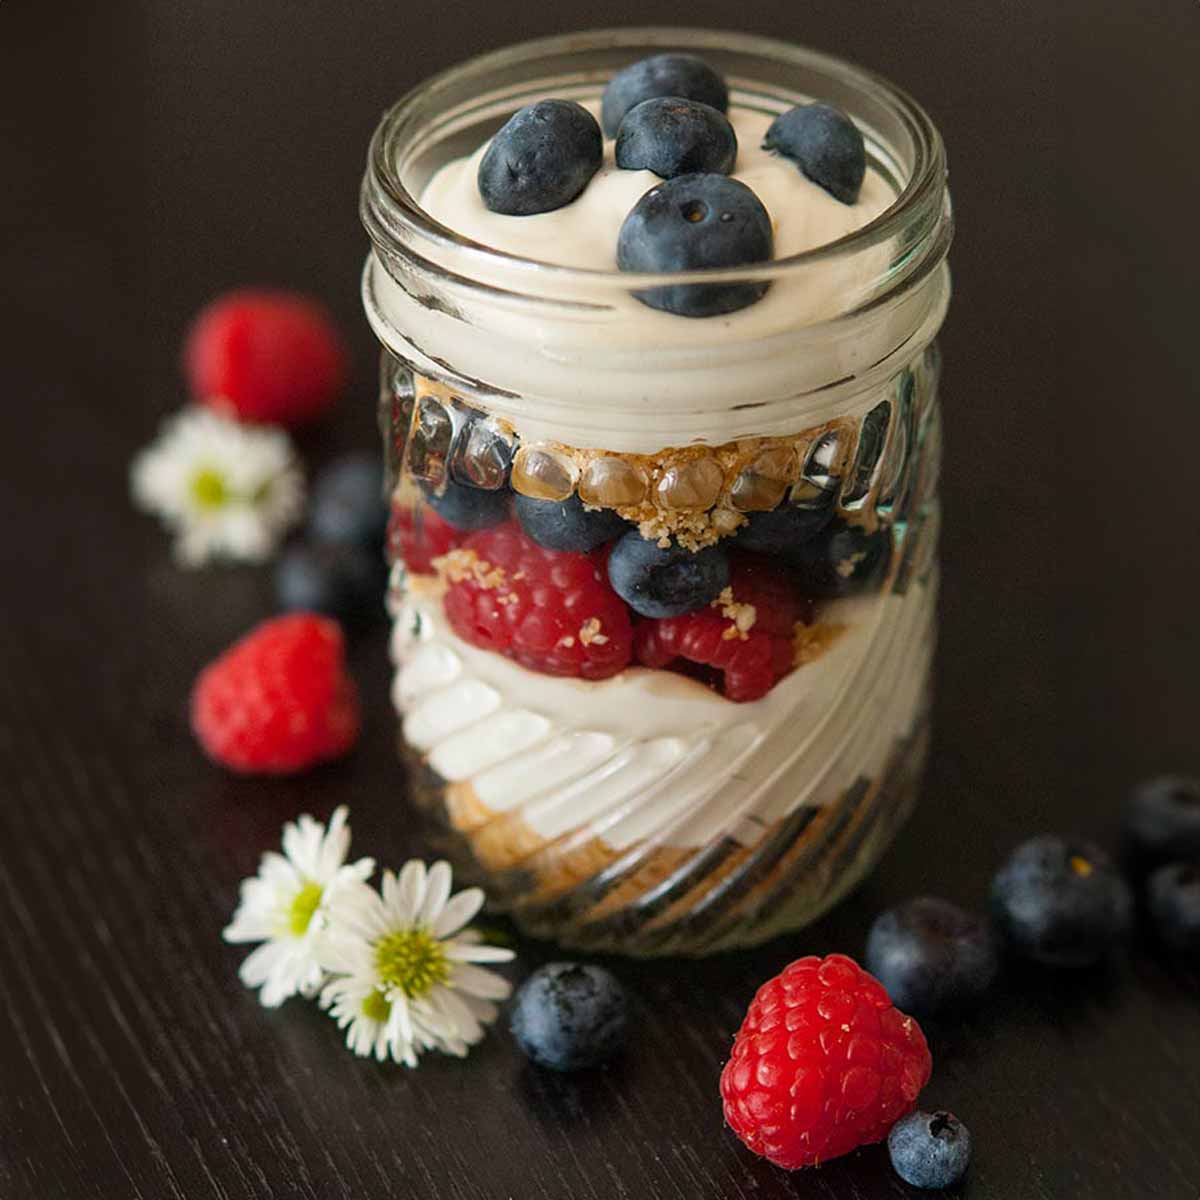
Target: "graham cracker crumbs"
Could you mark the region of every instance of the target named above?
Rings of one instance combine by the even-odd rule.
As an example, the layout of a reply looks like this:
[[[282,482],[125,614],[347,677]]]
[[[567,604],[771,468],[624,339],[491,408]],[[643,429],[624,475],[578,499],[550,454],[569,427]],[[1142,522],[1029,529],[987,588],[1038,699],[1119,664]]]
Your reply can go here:
[[[818,622],[812,625],[806,625],[802,622],[795,622],[793,638],[793,664],[798,668],[814,661],[827,651],[849,628],[848,624],[833,622]]]
[[[717,522],[712,519],[719,514],[727,514],[732,510],[718,510],[714,512],[680,512],[655,509],[650,503],[632,508],[617,509],[619,514],[629,520],[636,520],[642,537],[654,541],[663,549],[669,548],[673,540],[682,547],[694,552],[714,544],[745,522],[746,518],[740,513],[731,513],[736,520]],[[650,510],[653,515],[641,518],[638,514]]]
[[[472,549],[460,547],[434,559],[432,564],[442,579],[455,583],[470,579],[486,591],[501,588],[506,582],[506,573],[503,568],[495,566],[483,559]]]
[[[720,610],[722,616],[733,623],[722,634],[722,640],[746,640],[757,619],[757,611],[753,604],[737,602],[734,598],[732,587],[728,586],[711,602],[711,606]]]
[[[598,618],[593,617],[584,622],[581,626],[579,632],[579,640],[585,647],[593,644],[600,645],[608,644],[609,638],[601,632],[602,624]]]

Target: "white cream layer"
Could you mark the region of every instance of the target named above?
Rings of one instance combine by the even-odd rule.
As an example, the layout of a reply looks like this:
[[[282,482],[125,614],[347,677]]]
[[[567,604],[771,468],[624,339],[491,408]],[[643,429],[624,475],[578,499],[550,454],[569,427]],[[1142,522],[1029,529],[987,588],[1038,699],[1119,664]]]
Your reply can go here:
[[[775,281],[763,299],[735,313],[695,320],[651,309],[625,290],[615,262],[618,229],[640,195],[660,181],[650,172],[617,169],[611,142],[606,142],[604,164],[580,197],[562,209],[522,218],[488,212],[478,194],[475,174],[486,146],[439,169],[423,191],[422,204],[440,222],[481,244],[537,261],[608,272],[620,285],[599,290],[582,275],[548,284],[525,269],[504,286],[517,290],[550,286],[555,302],[449,286],[438,304],[423,303],[421,279],[400,286],[374,257],[368,262],[363,293],[369,318],[382,341],[424,372],[439,375],[443,362],[467,380],[482,380],[488,408],[511,422],[522,438],[633,452],[653,452],[667,445],[728,441],[738,437],[794,432],[806,424],[871,407],[899,364],[884,361],[911,328],[919,330],[912,344],[920,345],[942,317],[945,282],[848,323],[822,324],[875,292],[895,250],[887,241],[855,254],[825,257]],[[777,259],[827,245],[878,217],[895,199],[891,184],[875,170],[868,170],[858,203],[847,207],[805,178],[793,162],[760,149],[771,115],[735,105],[729,114],[740,139],[735,174],[760,196],[772,218]],[[469,278],[477,266],[461,251],[456,272]],[[811,401],[800,406],[789,400],[811,390]],[[787,401],[778,413],[761,405]]]
[[[901,596],[844,601],[832,606],[826,617],[852,626],[822,657],[791,674],[760,701],[735,705],[694,681],[670,672],[633,668],[597,683],[544,676],[463,642],[445,624],[439,595],[416,584],[397,612],[392,647],[398,666],[392,694],[408,741],[450,782],[469,782],[488,809],[516,814],[548,840],[585,825],[616,850],[648,837],[673,846],[698,846],[723,833],[750,846],[773,824],[801,805],[825,805],[837,799],[859,776],[871,778],[881,770],[897,739],[911,731],[921,704],[932,647],[935,582]]]
[[[448,162],[431,179],[420,198],[425,211],[455,231],[489,247],[534,260],[590,270],[615,271],[617,241],[621,225],[642,195],[663,181],[648,170],[627,171],[616,166],[613,141],[605,140],[603,164],[581,195],[569,204],[550,212],[518,217],[490,212],[483,203],[477,184],[478,167],[491,142],[487,141],[473,155]],[[867,171],[858,201],[846,206],[804,176],[793,161],[764,150],[761,145],[773,117],[745,107],[733,107],[728,115],[740,143],[733,176],[752,189],[770,214],[775,242],[775,258],[783,258],[828,244],[865,225],[889,207],[895,194],[884,178],[874,170]],[[706,319],[704,325],[763,325],[772,308],[793,307],[797,298],[782,294],[720,319]],[[646,319],[671,328],[679,328],[680,318],[650,310]],[[821,297],[810,294],[803,299],[815,309]],[[843,285],[832,298],[840,303],[846,291]],[[594,102],[586,106],[598,114],[599,104]]]

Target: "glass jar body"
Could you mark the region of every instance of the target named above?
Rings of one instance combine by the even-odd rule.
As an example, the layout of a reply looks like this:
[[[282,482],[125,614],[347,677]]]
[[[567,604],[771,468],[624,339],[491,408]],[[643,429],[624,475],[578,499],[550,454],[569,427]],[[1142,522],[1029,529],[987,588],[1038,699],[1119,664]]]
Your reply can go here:
[[[949,295],[943,258],[950,225],[944,189],[911,218],[835,258],[785,267],[770,287],[855,282],[841,310],[782,326],[697,338],[706,321],[643,321],[626,283],[487,258],[379,201],[377,170],[364,188],[364,210],[375,246],[363,280],[367,311],[383,343],[380,416],[393,483],[391,531],[394,694],[415,797],[453,855],[527,931],[568,945],[636,954],[703,953],[762,940],[813,919],[864,876],[912,807],[925,751],[937,581],[938,360],[933,340]],[[461,86],[462,96],[393,122],[383,151],[417,190],[424,171],[463,149],[464,130],[537,94],[588,93],[601,71],[667,44],[714,54],[702,35],[625,31],[539,53],[529,48]],[[704,596],[676,615],[656,615],[626,597],[619,571],[632,541],[720,565]],[[731,51],[756,85],[740,92],[781,108],[795,98],[775,77],[795,78],[794,50],[743,39]],[[875,129],[875,155],[913,200],[913,149]],[[815,59],[832,80],[840,65]]]

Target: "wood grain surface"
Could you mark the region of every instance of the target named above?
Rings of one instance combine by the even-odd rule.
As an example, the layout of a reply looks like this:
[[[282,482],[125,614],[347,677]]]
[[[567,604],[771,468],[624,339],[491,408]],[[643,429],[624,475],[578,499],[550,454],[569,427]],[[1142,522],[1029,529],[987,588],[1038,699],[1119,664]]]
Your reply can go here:
[[[715,1081],[754,986],[801,952],[860,951],[873,914],[920,890],[979,905],[996,860],[1025,833],[1076,829],[1109,841],[1130,782],[1162,768],[1199,771],[1197,449],[1200,433],[1196,319],[1200,7],[1188,0],[1122,5],[965,0],[759,0],[586,3],[239,0],[0,0],[0,575],[5,589],[0,654],[0,1196],[13,1200],[437,1197],[449,1200],[774,1200],[785,1197],[861,1200],[908,1195],[877,1150],[791,1177],[751,1158],[722,1127]],[[353,645],[353,665],[369,703],[365,738],[350,759],[289,783],[232,780],[204,763],[186,731],[185,696],[197,668],[271,608],[268,571],[178,571],[160,534],[128,506],[126,464],[183,396],[175,359],[186,318],[217,290],[245,281],[304,287],[330,303],[355,347],[356,389],[334,423],[303,442],[310,463],[373,439],[373,348],[355,294],[364,243],[355,194],[369,134],[383,107],[426,74],[491,46],[572,26],[680,19],[750,29],[831,48],[888,74],[925,101],[948,141],[959,232],[952,259],[957,290],[946,332],[944,603],[933,763],[918,813],[871,881],[819,926],[756,951],[697,963],[615,964],[636,999],[629,1052],[608,1070],[562,1078],[530,1068],[500,1029],[465,1063],[433,1057],[414,1072],[355,1061],[326,1017],[303,1003],[266,1013],[236,980],[241,951],[220,941],[238,886],[289,816],[350,804],[358,848],[393,864],[414,850],[388,706],[384,627]],[[977,1018],[928,1031],[937,1063],[928,1099],[970,1124],[978,1152],[963,1194],[975,1200],[1195,1200],[1200,1194],[1200,975],[1139,945],[1111,970],[1059,976],[1013,970]],[[554,952],[525,944],[514,977]]]

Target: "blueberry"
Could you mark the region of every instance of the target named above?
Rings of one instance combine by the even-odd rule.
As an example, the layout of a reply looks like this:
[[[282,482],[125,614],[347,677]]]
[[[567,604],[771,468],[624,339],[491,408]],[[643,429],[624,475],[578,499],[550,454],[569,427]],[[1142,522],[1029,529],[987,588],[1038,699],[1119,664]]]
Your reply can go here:
[[[728,109],[728,88],[720,75],[701,59],[692,55],[663,53],[639,61],[619,71],[609,82],[602,96],[601,120],[606,137],[615,137],[627,112],[638,104],[658,97],[674,97],[701,102],[723,113]]]
[[[598,966],[573,963],[551,963],[535,971],[516,993],[510,1015],[510,1029],[525,1054],[537,1064],[564,1072],[592,1066],[608,1059],[623,1046],[627,1022],[627,1001],[621,985],[610,972]]]
[[[837,520],[828,525],[820,534],[797,546],[788,557],[796,572],[798,588],[802,594],[815,598],[833,598],[861,592],[874,584],[886,569],[891,555],[891,533],[886,527],[871,533]]]
[[[510,493],[505,490],[491,491],[457,483],[447,480],[440,491],[432,489],[426,491],[426,501],[447,523],[459,530],[473,531],[491,527],[502,523],[509,518]]]
[[[773,510],[753,513],[737,533],[737,543],[741,547],[754,552],[772,555],[790,555],[796,553],[801,546],[822,532],[833,518],[832,496],[828,495],[814,505],[799,506],[786,503]]]
[[[795,161],[803,174],[838,200],[849,205],[857,201],[866,169],[866,157],[863,136],[854,123],[842,110],[825,104],[815,103],[792,108],[772,121],[762,147]]]
[[[917,1111],[903,1118],[894,1125],[888,1137],[888,1151],[893,1168],[907,1184],[924,1189],[942,1189],[951,1187],[961,1180],[969,1165],[971,1154],[971,1138],[968,1128],[952,1114],[944,1111],[932,1113]]]
[[[382,559],[376,552],[348,542],[314,542],[294,546],[285,551],[277,564],[275,578],[278,603],[283,610],[315,611],[333,617],[348,625],[362,625],[373,617],[382,615],[385,574]]]
[[[1169,864],[1156,869],[1147,882],[1147,908],[1156,934],[1165,945],[1182,953],[1200,955],[1200,865],[1191,862]]]
[[[1019,845],[995,876],[991,888],[992,907],[999,929],[1016,952],[1045,965],[1070,967],[1092,965],[1129,934],[1132,906],[1130,890],[1105,853],[1090,842],[1044,834]]]
[[[996,941],[988,922],[940,898],[918,897],[881,914],[872,925],[866,945],[865,966],[888,990],[894,1004],[903,1011],[930,1015],[971,1004],[984,994],[993,982],[999,967]]]
[[[704,103],[673,97],[662,97],[642,102],[630,110],[622,121],[615,145],[615,159],[618,167],[630,170],[649,170],[664,179],[697,172],[728,174],[733,170],[738,146],[736,135],[728,119],[718,110]]]
[[[1127,843],[1138,859],[1147,864],[1159,863],[1176,860],[1200,860],[1200,781],[1179,776],[1161,776],[1140,784],[1131,795],[1124,814],[1124,830]]]
[[[666,272],[745,265],[770,261],[774,249],[770,217],[755,193],[739,180],[712,173],[678,176],[652,188],[642,196],[623,223],[618,237],[617,262],[621,271]],[[677,285],[636,291],[637,298],[650,307],[689,317],[705,317],[738,310],[758,301],[768,288],[766,281]]]
[[[636,530],[630,530],[614,545],[608,560],[609,580],[614,590],[640,615],[652,618],[662,618],[680,615],[704,607],[729,584],[729,563],[725,550],[715,545],[693,552],[674,544],[665,549],[646,539]]]
[[[588,510],[576,494],[563,502],[536,499],[518,494],[515,500],[515,513],[526,534],[541,546],[553,550],[585,553],[619,536],[629,528],[628,523],[616,513],[607,509]]]
[[[582,192],[602,163],[602,137],[595,117],[574,101],[547,99],[525,107],[516,112],[496,135],[480,162],[477,179],[479,192],[488,210],[502,214],[521,216],[556,210],[571,202]]]
[[[383,465],[379,456],[371,453],[352,453],[336,459],[317,475],[310,504],[309,531],[313,539],[335,542],[347,542],[373,548],[382,546],[389,512],[384,498]]]

